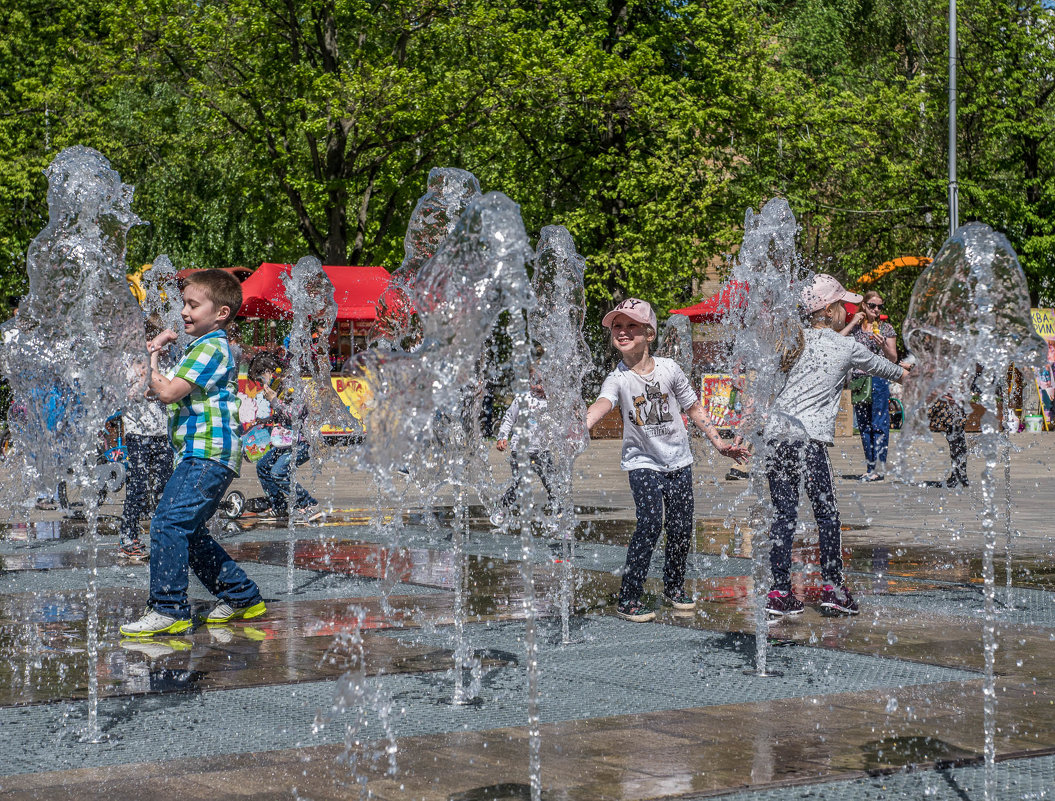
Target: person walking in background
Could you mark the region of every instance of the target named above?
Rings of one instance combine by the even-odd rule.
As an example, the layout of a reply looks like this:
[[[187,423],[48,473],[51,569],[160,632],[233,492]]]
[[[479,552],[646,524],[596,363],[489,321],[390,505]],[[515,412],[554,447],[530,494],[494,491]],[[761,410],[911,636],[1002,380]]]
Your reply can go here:
[[[890,434],[890,394],[888,381],[879,375],[870,375],[855,369],[851,376],[851,388],[854,412],[861,437],[866,461],[866,472],[860,479],[865,482],[882,480],[885,476]],[[865,293],[860,308],[840,333],[851,337],[870,351],[892,362],[897,362],[895,330],[890,323],[879,319],[884,303],[879,293],[873,290]]]
[[[490,517],[490,522],[496,526],[501,525],[510,511],[517,509],[518,495],[521,482],[518,454],[519,432],[514,429],[521,413],[527,414],[526,434],[528,443],[535,443],[528,448],[529,463],[539,478],[547,494],[547,501],[544,514],[557,515],[559,511],[554,493],[554,474],[556,469],[552,452],[537,447],[537,432],[542,416],[549,414],[545,391],[533,366],[530,370],[530,392],[524,397],[515,397],[503,417],[497,435],[496,447],[501,453],[510,448],[510,467],[512,475],[512,484],[503,495]]]
[[[262,393],[270,407],[271,415],[264,423],[272,433],[271,447],[256,464],[257,476],[271,508],[262,518],[288,519],[289,495],[294,495],[294,511],[299,520],[314,520],[321,516],[316,499],[300,484],[292,481],[294,466],[300,467],[310,459],[309,443],[300,430],[297,443],[293,443],[294,413],[289,396],[293,391],[286,386],[280,366],[275,358],[268,354],[259,354],[251,361],[248,372],[249,379],[262,385]],[[307,412],[303,411],[300,415],[302,425]]]
[[[747,455],[746,448],[723,441],[681,368],[671,359],[651,356],[650,347],[656,338],[657,317],[648,302],[630,297],[604,316],[602,323],[610,331],[612,345],[622,358],[613,372],[604,380],[599,397],[587,410],[587,429],[591,429],[615,406],[622,408],[623,426],[622,469],[627,471],[638,520],[628,549],[617,609],[618,616],[637,623],[655,619],[655,612],[641,604],[640,599],[655,545],[665,524],[666,534],[663,602],[678,610],[692,610],[696,604],[683,588],[688,553],[694,531],[693,460],[682,412],[703,432],[719,453],[741,462]]]

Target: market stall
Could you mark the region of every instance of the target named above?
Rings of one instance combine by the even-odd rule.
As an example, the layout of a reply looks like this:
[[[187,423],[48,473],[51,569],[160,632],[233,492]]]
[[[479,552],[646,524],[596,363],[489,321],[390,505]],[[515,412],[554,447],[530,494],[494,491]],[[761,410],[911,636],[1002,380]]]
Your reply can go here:
[[[342,365],[356,353],[365,349],[367,335],[376,318],[377,301],[391,281],[388,271],[379,266],[341,266],[323,265],[323,270],[334,285],[334,297],[337,307],[337,320],[329,336],[328,348],[332,386],[356,420],[362,420],[362,406],[369,394],[369,389],[362,377],[340,374]],[[291,274],[290,264],[263,263],[242,284],[243,304],[239,312],[241,344],[250,351],[284,348],[285,327],[282,323],[292,318],[292,306],[286,294],[282,276]],[[259,388],[245,376],[240,376],[239,391],[252,401]],[[323,434],[341,436],[357,432],[324,427]]]

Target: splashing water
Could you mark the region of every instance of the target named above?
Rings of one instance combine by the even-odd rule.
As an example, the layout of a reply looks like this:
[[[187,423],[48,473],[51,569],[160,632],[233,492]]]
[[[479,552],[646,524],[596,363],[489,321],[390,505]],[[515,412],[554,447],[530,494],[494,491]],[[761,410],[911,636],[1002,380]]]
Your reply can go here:
[[[145,392],[149,370],[142,313],[127,286],[125,256],[127,231],[141,221],[131,210],[133,187],[123,184],[104,156],[91,148],[76,146],[62,151],[47,169],[49,222],[28,248],[29,292],[15,316],[1,327],[0,369],[10,382],[14,405],[26,409],[23,415],[12,415],[12,435],[25,466],[21,473],[30,488],[50,493],[71,472],[74,483],[84,487],[90,534],[90,564],[87,593],[88,722],[84,739],[95,743],[103,739],[98,727],[98,602],[97,598],[98,516],[94,454],[106,419]]]
[[[413,303],[421,321],[422,343],[413,353],[375,353],[365,366],[376,392],[366,423],[371,433],[362,450],[362,462],[374,471],[384,486],[391,486],[391,478],[397,471],[408,470],[425,481],[434,480],[471,487],[480,475],[481,436],[475,418],[462,419],[479,395],[479,368],[489,337],[503,311],[529,309],[535,303],[524,266],[531,254],[517,205],[500,193],[492,192],[472,202],[436,255],[421,269],[414,287]]]
[[[795,246],[798,224],[786,200],[775,198],[766,203],[757,216],[751,208],[746,212],[744,238],[730,277],[730,310],[725,321],[733,330],[730,366],[743,380],[744,394],[751,402],[750,420],[746,419],[739,426],[753,446],[753,458],[758,465],[765,464],[768,448],[761,432],[783,384],[782,355],[802,334],[802,324],[797,309],[797,300],[807,273],[800,263]],[[752,537],[756,602],[756,673],[767,676],[768,618],[765,608],[769,571],[768,523],[772,516],[772,509],[765,483],[765,470],[751,470],[751,491],[757,496],[759,508],[766,510],[766,530],[755,529]]]
[[[995,652],[997,647],[995,598],[996,502],[994,472],[999,455],[1009,449],[997,411],[998,383],[1008,365],[1030,366],[1041,362],[1045,346],[1031,325],[1029,296],[1024,274],[1008,239],[982,223],[972,223],[958,228],[915,282],[903,330],[905,344],[918,360],[903,394],[907,425],[903,434],[905,443],[930,437],[924,424],[927,408],[935,398],[943,395],[962,408],[969,409],[973,389],[978,389],[984,410],[979,447],[984,459],[981,481],[980,515],[983,529],[984,628],[985,674],[983,692],[985,777],[985,799],[995,798]],[[1009,481],[1009,463],[1005,461],[1005,481]],[[1009,499],[1006,514],[1010,515]]]
[[[481,368],[489,339],[503,312],[509,312],[514,374],[519,376],[518,392],[526,386],[527,340],[523,317],[535,303],[524,266],[532,255],[516,203],[494,191],[471,202],[451,234],[419,272],[411,296],[420,321],[422,344],[412,353],[373,351],[364,368],[374,387],[374,401],[365,421],[370,435],[362,447],[361,460],[385,490],[394,492],[393,477],[398,471],[406,474],[432,499],[443,484],[454,486],[457,497],[456,524],[452,533],[455,599],[455,704],[474,700],[475,683],[468,693],[461,682],[467,669],[477,676],[464,635],[464,572],[465,504],[468,490],[479,491],[489,483],[486,473],[486,451],[479,423],[479,405],[482,392]]]
[[[318,258],[308,256],[300,259],[281,279],[292,310],[292,322],[288,346],[289,359],[286,388],[291,391],[292,446],[297,452],[289,462],[290,492],[288,496],[287,591],[293,594],[295,545],[294,524],[296,517],[298,463],[302,440],[313,457],[313,475],[318,475],[319,459],[330,450],[322,446],[322,430],[325,425],[351,429],[357,423],[332,387],[328,362],[328,335],[335,325],[337,314],[333,283],[324,271]]]
[[[157,314],[161,321],[162,328],[171,330],[177,333],[176,347],[180,353],[184,352],[191,339],[186,332],[181,313],[182,307],[181,293],[178,285],[175,267],[167,255],[162,254],[155,258],[151,267],[143,273],[141,283],[145,293],[142,308],[145,315]]]
[[[542,229],[537,247],[533,283],[537,304],[529,316],[529,331],[532,341],[541,346],[542,351],[535,365],[535,373],[547,406],[532,429],[531,450],[548,452],[553,458],[554,474],[551,478],[555,508],[549,510],[561,540],[561,597],[562,639],[565,644],[571,642],[570,625],[575,514],[571,497],[573,464],[576,457],[586,449],[589,440],[585,425],[585,406],[582,393],[582,380],[593,365],[583,334],[585,311],[584,273],[586,260],[578,254],[570,233],[563,226],[547,226]]]
[[[691,322],[688,317],[680,314],[672,314],[664,324],[656,354],[674,360],[686,375],[691,378],[694,366],[692,344]]]
[[[413,305],[414,284],[420,268],[438,252],[442,244],[453,231],[469,203],[483,195],[478,181],[472,173],[456,168],[433,168],[429,173],[426,193],[419,199],[411,216],[404,242],[405,257],[400,267],[392,275],[392,280],[379,299],[377,309],[377,319],[370,335],[371,344],[383,349],[412,350],[421,335]]]

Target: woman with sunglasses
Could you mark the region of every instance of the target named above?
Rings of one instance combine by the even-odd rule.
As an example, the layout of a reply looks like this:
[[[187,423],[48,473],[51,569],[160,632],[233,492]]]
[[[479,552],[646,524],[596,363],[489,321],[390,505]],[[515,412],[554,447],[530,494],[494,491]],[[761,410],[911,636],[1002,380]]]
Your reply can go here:
[[[870,389],[866,386],[857,394],[860,398],[854,405],[854,412],[861,435],[866,461],[866,472],[860,479],[866,482],[882,480],[885,473],[888,452],[890,425],[889,403],[890,395],[888,382],[882,378],[854,371],[850,379],[865,384],[870,383]],[[840,333],[845,336],[850,336],[874,353],[885,357],[892,362],[897,362],[896,345],[896,334],[892,324],[879,320],[883,307],[883,300],[879,293],[873,290],[865,293],[860,308]]]

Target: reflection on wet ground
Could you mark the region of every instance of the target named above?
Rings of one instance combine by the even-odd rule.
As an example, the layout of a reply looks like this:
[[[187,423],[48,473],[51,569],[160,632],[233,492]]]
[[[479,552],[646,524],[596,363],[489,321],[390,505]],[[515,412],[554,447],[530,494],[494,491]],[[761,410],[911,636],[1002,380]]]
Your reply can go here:
[[[810,607],[802,616],[770,626],[773,652],[808,648],[899,665],[934,666],[970,672],[963,680],[885,687],[881,690],[825,689],[823,660],[811,659],[817,695],[621,713],[619,704],[635,695],[632,685],[613,691],[611,712],[543,726],[543,783],[566,799],[649,798],[861,776],[866,772],[980,757],[981,735],[980,561],[977,555],[915,545],[893,548],[868,544],[868,529],[846,528],[844,562],[862,602],[862,614],[854,619],[824,618],[815,607],[820,593],[816,539],[805,529],[793,548],[795,591]],[[103,698],[127,698],[282,687],[336,679],[352,667],[369,677],[437,674],[436,687],[449,688],[452,648],[430,640],[430,633],[449,633],[457,569],[449,541],[412,534],[406,547],[391,547],[366,538],[379,516],[348,509],[327,526],[294,528],[292,563],[299,571],[353,577],[379,586],[418,585],[433,593],[274,602],[261,619],[219,627],[198,626],[191,635],[140,642],[120,639],[116,627],[142,610],[146,591],[126,588],[100,589],[99,629],[102,646],[95,665]],[[204,799],[224,785],[252,794],[330,798],[347,796],[335,781],[338,747],[294,748],[202,757],[188,764],[165,763],[58,771],[4,779],[5,797],[133,798],[152,790]],[[997,750],[1007,759],[1055,750],[1055,668],[1050,659],[1055,620],[1050,594],[1055,568],[1052,559],[1015,557],[1012,572],[1023,608],[1000,612]],[[87,692],[86,607],[83,590],[0,594],[0,707],[38,706],[84,698]],[[499,798],[497,787],[517,798],[525,781],[526,728],[505,724],[401,738],[398,777],[386,776],[384,763],[360,763],[374,798]],[[700,600],[694,613],[662,608],[657,578],[650,579],[644,600],[658,609],[657,638],[684,630],[729,635],[737,670],[714,668],[705,649],[693,656],[702,683],[745,680],[740,670],[752,666],[755,592],[751,574],[752,531],[709,519],[698,524],[694,550],[723,569],[693,574],[685,588]],[[472,512],[469,553],[463,562],[471,645],[494,683],[522,670],[519,650],[487,650],[471,643],[487,637],[475,627],[523,620],[525,595],[521,567],[508,556],[517,538],[489,529],[480,509]],[[3,556],[4,571],[79,571],[91,564],[89,550],[74,542],[84,529],[62,520],[54,529],[8,529]],[[290,547],[275,524],[241,522],[223,545],[242,564],[286,566]],[[574,612],[579,623],[611,614],[620,576],[576,560]],[[617,558],[631,536],[634,521],[606,519],[600,506],[576,530],[585,551],[610,548]],[[557,620],[561,568],[558,554],[538,541],[535,587],[540,617]],[[105,540],[97,564],[127,568],[144,581],[147,567],[118,561],[112,540]],[[424,528],[426,512],[404,515],[404,526]],[[449,510],[440,510],[441,531],[448,529]]]
[[[368,675],[449,670],[453,664],[449,649],[411,647],[370,632],[426,619],[449,623],[449,602],[437,596],[387,597],[388,611],[382,612],[380,599],[309,601],[272,605],[263,617],[224,625],[197,625],[191,635],[138,640],[120,637],[118,626],[140,613],[142,593],[131,590],[100,591],[99,626],[102,647],[97,664],[102,697],[186,689],[209,690],[296,683],[337,677],[350,668],[350,654],[333,637],[355,631],[364,632],[363,662],[356,665]],[[6,656],[0,666],[0,706],[20,705],[86,697],[85,623],[86,605],[82,593],[58,593],[47,595],[0,595],[0,652]],[[209,608],[197,603],[195,612],[199,620]],[[501,660],[484,656],[483,665],[501,664]]]

